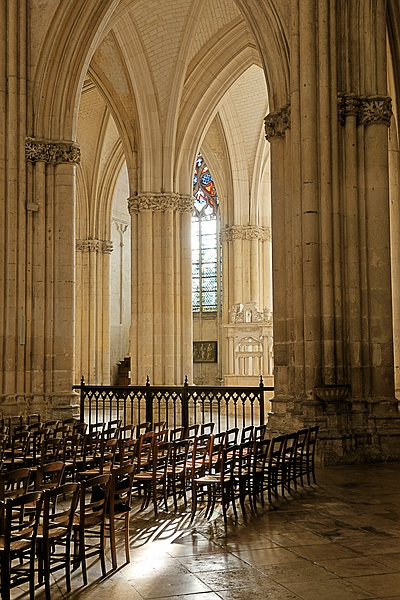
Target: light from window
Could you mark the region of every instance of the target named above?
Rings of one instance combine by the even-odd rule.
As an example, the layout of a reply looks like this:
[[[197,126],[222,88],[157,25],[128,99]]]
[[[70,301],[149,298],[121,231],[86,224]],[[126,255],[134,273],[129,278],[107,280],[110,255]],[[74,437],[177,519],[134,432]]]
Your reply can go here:
[[[216,312],[218,307],[218,291],[220,278],[219,274],[220,256],[218,224],[219,205],[218,196],[213,179],[202,156],[198,155],[196,161],[193,182],[193,194],[195,198],[194,209],[192,220],[192,298],[193,312]]]

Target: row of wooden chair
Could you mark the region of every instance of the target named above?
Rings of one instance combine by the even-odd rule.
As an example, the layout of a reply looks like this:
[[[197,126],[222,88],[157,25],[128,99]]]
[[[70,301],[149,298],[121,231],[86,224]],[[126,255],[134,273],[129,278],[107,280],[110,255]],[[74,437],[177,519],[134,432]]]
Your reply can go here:
[[[84,585],[88,584],[86,560],[95,554],[100,556],[103,576],[106,576],[105,553],[105,541],[107,533],[110,541],[113,570],[117,568],[116,531],[120,522],[125,532],[125,545],[126,561],[130,561],[129,536],[129,519],[134,470],[134,464],[113,469],[110,473],[86,479],[81,482],[61,483],[61,476],[51,484],[49,480],[31,490],[27,487],[30,480],[29,473],[25,475],[24,486],[13,487],[19,475],[22,482],[22,473],[2,474],[3,497],[0,501],[1,515],[0,556],[1,582],[1,593],[3,600],[10,600],[10,589],[24,582],[29,582],[31,600],[33,600],[37,574],[38,585],[45,584],[46,600],[50,600],[50,574],[60,568],[65,569],[67,592],[71,590],[71,544],[73,544],[72,566],[75,570],[81,564]],[[44,472],[49,473],[50,465],[46,465]]]

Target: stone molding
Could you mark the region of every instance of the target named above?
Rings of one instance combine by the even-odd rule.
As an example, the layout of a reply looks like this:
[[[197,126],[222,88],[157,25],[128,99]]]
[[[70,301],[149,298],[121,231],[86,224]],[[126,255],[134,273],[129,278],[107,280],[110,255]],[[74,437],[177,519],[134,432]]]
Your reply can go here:
[[[94,252],[99,253],[110,254],[113,250],[113,242],[109,240],[88,239],[84,240],[76,240],[76,250],[82,252]]]
[[[79,165],[81,155],[80,148],[75,142],[52,142],[30,138],[26,138],[25,143],[25,160],[32,162],[44,162],[54,164],[66,163]]]
[[[264,118],[265,136],[269,142],[272,138],[281,136],[285,134],[286,130],[290,128],[291,122],[291,110],[290,103],[286,105],[278,111],[273,113],[270,113]]]
[[[250,225],[242,226],[244,225],[235,225],[233,226],[228,226],[223,229],[221,233],[221,238],[222,242],[229,242],[235,240],[251,240],[255,239],[263,242],[266,241],[271,241],[272,238],[271,233],[271,228],[267,227],[263,227]]]
[[[348,94],[343,93],[338,95],[338,110],[339,122],[344,126],[347,116],[356,116],[357,120],[357,124],[378,123],[383,123],[389,126],[393,114],[392,109],[392,101],[390,97],[382,96],[358,96],[352,93]]]
[[[193,212],[194,206],[194,197],[189,195],[183,195],[176,193],[158,193],[160,194],[145,193],[132,197],[128,199],[128,210],[130,214],[137,214],[146,210],[155,211],[171,211],[180,213]]]

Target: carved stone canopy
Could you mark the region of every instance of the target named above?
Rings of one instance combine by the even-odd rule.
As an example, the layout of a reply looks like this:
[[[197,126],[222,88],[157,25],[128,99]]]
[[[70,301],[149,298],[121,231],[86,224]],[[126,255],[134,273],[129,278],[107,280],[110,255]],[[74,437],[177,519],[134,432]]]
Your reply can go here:
[[[264,308],[263,312],[258,311],[256,301],[246,301],[248,302],[235,304],[229,311],[230,323],[262,323],[268,325],[272,325],[272,313],[268,307]]]

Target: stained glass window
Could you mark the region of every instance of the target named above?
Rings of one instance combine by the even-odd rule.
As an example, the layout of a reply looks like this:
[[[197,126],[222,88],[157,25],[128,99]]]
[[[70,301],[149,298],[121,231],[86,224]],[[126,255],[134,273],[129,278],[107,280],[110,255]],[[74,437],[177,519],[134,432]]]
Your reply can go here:
[[[198,155],[196,160],[193,181],[193,194],[195,198],[194,209],[192,220],[192,298],[193,312],[214,312],[218,310],[220,295],[220,281],[221,253],[219,241],[219,209],[218,196],[212,176],[202,156]]]

